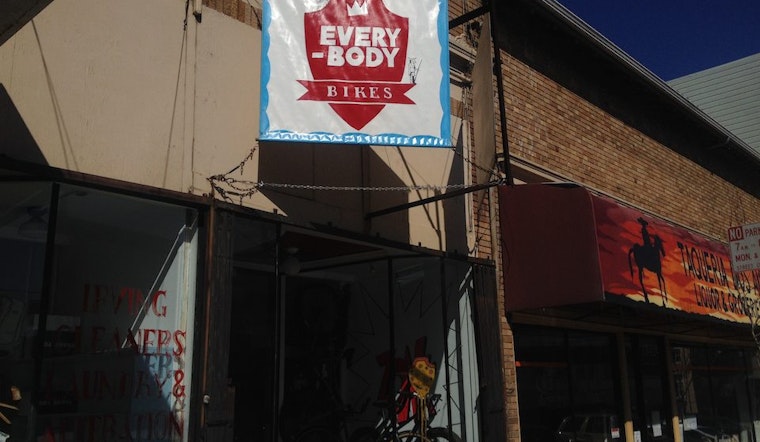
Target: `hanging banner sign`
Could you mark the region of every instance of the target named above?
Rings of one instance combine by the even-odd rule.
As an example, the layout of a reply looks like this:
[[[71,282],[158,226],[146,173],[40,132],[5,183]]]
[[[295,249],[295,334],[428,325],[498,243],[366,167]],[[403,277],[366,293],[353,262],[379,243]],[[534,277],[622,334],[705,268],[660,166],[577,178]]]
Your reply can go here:
[[[260,140],[434,147],[451,147],[448,39],[448,8],[445,0],[265,0],[263,17]]]

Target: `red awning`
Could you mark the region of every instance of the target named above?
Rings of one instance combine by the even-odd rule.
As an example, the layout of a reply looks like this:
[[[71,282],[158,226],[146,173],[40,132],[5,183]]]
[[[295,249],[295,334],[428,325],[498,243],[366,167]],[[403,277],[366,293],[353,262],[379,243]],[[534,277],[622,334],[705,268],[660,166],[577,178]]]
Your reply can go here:
[[[529,184],[499,187],[504,280],[505,284],[505,304],[508,311],[514,311],[603,301],[649,305],[737,322],[749,322],[748,313],[752,316],[760,293],[760,270],[733,275],[730,254],[725,244],[639,211],[608,198],[596,195],[582,187],[570,184]]]

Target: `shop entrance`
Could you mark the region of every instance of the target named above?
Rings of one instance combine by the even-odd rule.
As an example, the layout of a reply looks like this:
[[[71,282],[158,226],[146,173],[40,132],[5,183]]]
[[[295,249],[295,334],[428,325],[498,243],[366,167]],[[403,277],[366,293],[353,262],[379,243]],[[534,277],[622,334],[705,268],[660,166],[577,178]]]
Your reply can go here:
[[[665,360],[664,341],[660,338],[651,336],[627,335],[625,341],[631,399],[630,403],[635,439],[645,442],[668,442],[673,440],[673,432],[671,424],[670,400]]]
[[[474,320],[475,276],[473,264],[395,250],[386,250],[376,245],[286,229],[279,225],[236,218],[232,238],[233,258],[229,278],[231,301],[228,326],[230,331],[227,388],[231,393],[228,415],[232,415],[233,440],[290,442],[364,440],[426,436],[437,441],[480,441],[478,402],[482,404]]]

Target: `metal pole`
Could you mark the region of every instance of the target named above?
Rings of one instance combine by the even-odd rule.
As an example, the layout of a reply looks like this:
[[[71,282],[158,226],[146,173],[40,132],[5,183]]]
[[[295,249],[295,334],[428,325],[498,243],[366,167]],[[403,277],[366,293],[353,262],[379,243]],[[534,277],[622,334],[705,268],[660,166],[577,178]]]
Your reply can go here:
[[[497,90],[501,130],[502,150],[504,165],[505,180],[509,186],[514,185],[510,164],[510,158],[507,131],[507,124],[504,95],[504,91],[502,70],[501,51],[498,40],[497,25],[495,18],[496,13],[495,2],[489,2],[490,11],[489,15],[491,35],[494,53],[494,72],[497,78]]]

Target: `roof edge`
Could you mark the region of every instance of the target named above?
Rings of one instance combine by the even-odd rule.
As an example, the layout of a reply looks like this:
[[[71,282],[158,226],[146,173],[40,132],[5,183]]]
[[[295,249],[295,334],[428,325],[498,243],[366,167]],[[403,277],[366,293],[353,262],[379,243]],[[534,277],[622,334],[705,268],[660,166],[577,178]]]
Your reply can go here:
[[[535,4],[541,5],[548,11],[561,20],[566,23],[606,53],[638,74],[656,89],[696,116],[706,124],[732,142],[760,166],[760,154],[745,142],[723,126],[679,93],[673,88],[643,65],[620,48],[564,6],[555,0],[535,0]]]

